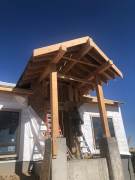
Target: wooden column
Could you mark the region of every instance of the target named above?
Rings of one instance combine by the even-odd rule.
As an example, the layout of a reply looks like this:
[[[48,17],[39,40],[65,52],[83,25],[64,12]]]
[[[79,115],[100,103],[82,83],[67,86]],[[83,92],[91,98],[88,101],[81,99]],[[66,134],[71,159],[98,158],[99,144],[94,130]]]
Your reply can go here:
[[[51,110],[51,120],[52,136],[53,138],[57,138],[59,135],[58,124],[59,126],[58,113],[58,97],[57,82],[57,77],[56,64],[51,64],[50,69],[50,94]]]
[[[110,137],[110,133],[108,123],[106,112],[105,104],[104,99],[102,88],[102,87],[99,75],[96,75],[95,78],[96,93],[97,95],[98,104],[100,115],[101,125],[102,127],[103,137]]]

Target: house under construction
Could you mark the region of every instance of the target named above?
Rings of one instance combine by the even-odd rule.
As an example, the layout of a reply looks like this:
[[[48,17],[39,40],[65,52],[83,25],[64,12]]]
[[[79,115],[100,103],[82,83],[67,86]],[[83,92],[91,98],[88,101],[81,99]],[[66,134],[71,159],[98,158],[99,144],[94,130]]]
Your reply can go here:
[[[85,180],[89,179],[94,180],[127,180],[133,178],[133,172],[130,160],[130,156],[121,114],[119,104],[124,104],[121,102],[104,99],[102,87],[102,84],[108,84],[108,81],[112,79],[115,80],[115,76],[123,78],[122,73],[114,64],[89,37],[81,38],[49,46],[35,49],[30,59],[16,85],[0,84],[0,109],[0,138],[7,137],[8,140],[0,140],[0,167],[3,168],[5,163],[16,163],[15,168],[11,168],[12,173],[18,167],[17,163],[21,162],[21,170],[32,170],[39,175],[41,180],[56,180],[60,179],[65,180]],[[83,135],[79,139],[76,135],[75,129],[72,123],[72,113],[75,107],[79,113],[80,117],[83,121],[82,129]],[[91,97],[88,92],[96,90],[97,97]],[[7,117],[8,123],[5,122]]]

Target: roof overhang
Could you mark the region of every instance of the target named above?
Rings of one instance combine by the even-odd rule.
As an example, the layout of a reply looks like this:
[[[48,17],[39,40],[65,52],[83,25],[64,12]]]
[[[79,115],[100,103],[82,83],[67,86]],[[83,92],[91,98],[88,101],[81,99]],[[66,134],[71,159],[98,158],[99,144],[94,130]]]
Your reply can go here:
[[[101,82],[107,84],[108,80],[112,79],[115,80],[115,76],[123,77],[122,73],[113,63],[101,50],[93,41],[89,36],[69,41],[64,42],[57,44],[37,49],[34,50],[32,55],[17,84],[17,87],[22,87],[34,81],[35,82],[39,83],[49,77],[50,67],[52,63],[55,63],[58,74],[58,78],[66,79],[74,81],[74,87],[78,89],[84,89],[84,87],[88,91],[94,90],[95,88],[94,76],[98,74],[100,76]]]

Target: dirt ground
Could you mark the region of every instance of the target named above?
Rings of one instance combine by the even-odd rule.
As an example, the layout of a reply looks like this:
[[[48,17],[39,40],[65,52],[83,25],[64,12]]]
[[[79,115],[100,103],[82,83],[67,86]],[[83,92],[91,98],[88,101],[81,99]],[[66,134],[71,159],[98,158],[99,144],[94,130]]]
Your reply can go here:
[[[39,180],[39,177],[38,176],[34,174],[23,173],[21,174],[7,175],[0,175],[0,180]]]

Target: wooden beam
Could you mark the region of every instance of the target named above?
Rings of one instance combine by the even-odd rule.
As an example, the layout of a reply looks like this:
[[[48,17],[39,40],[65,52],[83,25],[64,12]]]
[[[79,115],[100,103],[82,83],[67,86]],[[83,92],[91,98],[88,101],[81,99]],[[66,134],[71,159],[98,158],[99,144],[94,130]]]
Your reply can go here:
[[[22,76],[22,80],[26,80],[38,77],[40,76],[40,72],[38,73],[37,73],[29,75],[24,75]]]
[[[85,62],[83,61],[79,61],[76,59],[64,56],[62,58],[67,60],[77,62],[75,63],[83,64],[94,67],[97,67],[97,65],[90,63]]]
[[[101,125],[102,127],[103,137],[110,137],[110,133],[109,128],[107,117],[105,105],[104,98],[103,94],[102,87],[100,79],[100,77],[101,76],[97,75],[96,74],[95,79],[96,92],[97,96],[98,104],[100,116]]]
[[[41,48],[36,49],[33,51],[33,55],[34,57],[37,56],[45,54],[52,52],[58,51],[60,46],[62,45],[67,47],[67,48],[71,47],[70,48],[75,46],[80,45],[84,43],[86,43],[86,42],[89,37],[88,36],[86,37],[80,38],[64,42],[49,46]]]
[[[75,102],[78,102],[78,89],[74,89],[75,93]]]
[[[89,37],[87,41],[85,45],[84,43],[84,45],[80,51],[78,51],[78,52],[75,56],[74,58],[78,60],[79,60],[88,52],[89,52],[92,47],[91,44],[91,40]],[[77,62],[73,61],[75,62],[67,62],[66,66],[62,68],[61,72],[62,74],[66,74]]]
[[[9,87],[0,87],[0,91],[5,91],[3,92],[7,91],[6,92],[18,93],[22,94],[26,94],[31,95],[29,94],[33,94],[35,93],[31,90],[18,88],[13,87],[15,88]]]
[[[103,64],[105,60],[108,61],[108,59],[106,59],[104,60],[101,54],[101,56],[100,56],[92,51],[91,51],[87,54],[89,54],[89,56],[96,60],[98,63]],[[110,78],[115,80],[115,73],[109,69],[107,70],[106,70],[105,74],[108,78],[109,80]],[[103,52],[103,54],[104,54],[104,53]],[[105,57],[106,57],[106,56],[105,55]]]
[[[51,117],[52,137],[55,138],[59,137],[59,132],[58,127],[59,123],[58,116],[58,96],[57,81],[57,77],[56,64],[51,64],[50,69],[50,89],[51,105]]]
[[[48,62],[46,61],[40,61],[38,62],[30,62],[29,65],[29,69],[32,69],[45,66],[48,66]]]
[[[67,79],[72,81],[76,81],[85,83],[90,84],[94,84],[94,82],[91,82],[91,81],[79,78],[78,78],[71,76],[60,74],[58,72],[57,76],[58,78]]]
[[[123,78],[123,75],[121,71],[113,64],[112,67],[116,72],[119,77]]]
[[[50,53],[52,54],[47,54],[40,56],[33,57],[33,61],[35,62],[40,61],[44,61],[50,59],[52,59],[54,57],[54,53]]]
[[[19,82],[19,86],[24,86],[22,85],[28,84],[37,80],[37,78],[31,78],[33,79],[24,80],[20,80]]]
[[[85,84],[85,88],[86,87],[90,90],[88,91],[93,91],[94,93],[95,86],[90,84]]]
[[[83,79],[88,80],[89,80],[89,81],[95,78],[93,77],[97,74],[101,74],[102,73],[107,69],[113,65],[113,62],[109,60],[110,61],[106,61],[105,63],[98,67],[98,68],[85,78]],[[79,84],[75,85],[75,88],[79,88],[83,86],[85,84],[83,83],[77,83]]]
[[[69,85],[68,88],[69,97],[69,101],[73,101],[73,89],[72,85]]]
[[[67,48],[66,47],[62,45],[59,49],[58,53],[57,53],[54,57],[49,63],[48,67],[46,68],[45,69],[39,78],[37,82],[38,83],[40,83],[49,73],[50,69],[50,65],[53,63],[55,63],[56,64],[61,58],[65,53],[67,50]]]
[[[25,75],[29,75],[34,74],[40,72],[42,72],[44,69],[44,67],[38,67],[40,68],[30,69],[26,69],[24,73]]]

